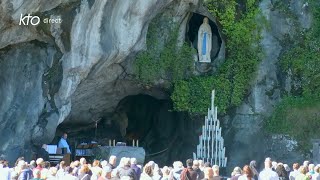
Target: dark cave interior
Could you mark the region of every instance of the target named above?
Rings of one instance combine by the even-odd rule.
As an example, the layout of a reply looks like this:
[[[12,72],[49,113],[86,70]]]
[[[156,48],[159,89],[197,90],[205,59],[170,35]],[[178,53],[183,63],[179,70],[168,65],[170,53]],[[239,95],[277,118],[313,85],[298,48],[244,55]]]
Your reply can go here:
[[[172,111],[172,102],[169,100],[159,100],[151,96],[142,94],[127,96],[119,102],[114,112],[102,118],[96,127],[95,123],[87,125],[67,124],[62,123],[58,126],[55,139],[53,140],[52,144],[56,144],[61,136],[63,132],[67,132],[69,141],[71,144],[75,143],[95,141],[102,145],[108,145],[109,140],[113,140],[114,139],[119,142],[126,142],[127,146],[132,146],[132,139],[139,140],[139,146],[142,146],[146,152],[146,162],[152,160],[160,164],[172,164],[173,161],[179,160],[184,161],[189,158],[192,158],[192,153],[196,150],[196,146],[198,142],[200,122],[192,120],[186,112],[178,112]]]

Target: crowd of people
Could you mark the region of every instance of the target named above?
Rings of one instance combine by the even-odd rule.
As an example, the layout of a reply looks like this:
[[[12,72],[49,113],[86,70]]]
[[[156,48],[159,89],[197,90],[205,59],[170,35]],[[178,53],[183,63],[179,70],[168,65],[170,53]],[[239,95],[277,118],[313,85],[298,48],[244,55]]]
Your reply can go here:
[[[100,161],[95,159],[90,165],[85,158],[72,162],[67,166],[65,162],[61,161],[57,166],[51,167],[49,162],[39,158],[36,161],[26,162],[23,157],[17,159],[14,167],[10,168],[6,160],[0,160],[0,180],[105,180],[110,179],[133,180],[180,180],[220,180],[224,179],[219,174],[219,166],[215,165],[211,166],[210,163],[205,163],[201,160],[196,160],[188,159],[185,165],[179,161],[174,162],[172,167],[165,166],[161,168],[153,161],[146,163],[143,167],[137,164],[137,160],[134,158],[121,158],[118,166],[116,166],[117,156],[111,156],[108,161],[104,160]],[[229,180],[320,180],[320,165],[315,165],[305,161],[300,167],[298,163],[294,163],[291,171],[289,165],[272,161],[271,158],[266,158],[264,164],[264,169],[259,173],[256,168],[256,161],[251,161],[249,165],[245,165],[243,168],[235,167]]]

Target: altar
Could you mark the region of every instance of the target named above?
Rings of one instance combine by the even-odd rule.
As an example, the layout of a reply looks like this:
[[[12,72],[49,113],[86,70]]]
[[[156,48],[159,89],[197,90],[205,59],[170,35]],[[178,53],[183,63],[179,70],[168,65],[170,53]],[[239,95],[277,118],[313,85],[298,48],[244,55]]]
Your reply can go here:
[[[121,158],[124,157],[132,158],[136,158],[138,163],[143,164],[145,159],[145,151],[143,147],[138,147],[138,141],[136,142],[136,146],[128,146],[123,142],[117,142],[116,144],[114,140],[113,146],[110,142],[108,146],[103,146],[99,145],[96,143],[91,143],[89,144],[83,143],[76,146],[74,160],[78,160],[83,157],[85,157],[89,162],[95,160],[93,159],[102,160],[108,160],[111,155],[113,155],[117,157],[117,164],[119,164]]]

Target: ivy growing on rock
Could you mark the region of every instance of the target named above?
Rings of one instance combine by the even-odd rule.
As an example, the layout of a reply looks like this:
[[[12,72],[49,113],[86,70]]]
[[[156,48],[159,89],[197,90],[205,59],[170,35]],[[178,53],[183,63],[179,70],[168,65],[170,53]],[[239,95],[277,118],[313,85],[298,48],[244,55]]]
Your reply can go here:
[[[171,97],[173,101],[175,110],[180,111],[187,111],[194,114],[205,114],[210,103],[210,97],[212,88],[216,90],[216,100],[220,113],[225,113],[228,108],[238,106],[242,101],[246,93],[249,84],[256,70],[261,54],[261,49],[259,45],[260,37],[260,31],[264,23],[258,23],[261,14],[257,6],[258,0],[248,0],[241,8],[235,0],[206,0],[205,4],[213,16],[217,17],[222,26],[223,32],[226,38],[226,60],[215,74],[211,74],[203,76],[194,76],[190,75],[193,60],[192,55],[194,54],[192,48],[185,44],[181,47],[176,47],[178,34],[177,29],[174,29],[164,43],[163,48],[158,36],[155,21],[149,25],[147,40],[147,50],[139,54],[135,63],[135,71],[139,79],[144,83],[151,84],[160,79],[170,80],[173,86],[173,91]]]
[[[187,72],[191,71],[193,59],[193,49],[185,43],[181,47],[177,47],[178,35],[178,29],[176,26],[169,31],[168,36],[163,42],[159,42],[159,39],[157,31],[157,26],[156,22],[152,22],[149,26],[147,37],[147,50],[140,53],[137,57],[135,64],[135,74],[137,74],[139,79],[145,84],[152,84],[156,81],[161,79],[170,82],[176,82],[182,79],[187,77]],[[160,44],[164,44],[163,46]]]
[[[175,84],[172,96],[176,110],[181,111],[188,111],[194,113],[205,113],[210,102],[210,93],[212,89],[215,89],[217,94],[217,103],[220,113],[225,113],[228,108],[238,106],[242,101],[246,93],[249,84],[256,70],[262,52],[258,43],[261,37],[260,35],[260,31],[264,23],[257,23],[258,19],[264,20],[257,6],[258,1],[254,0],[249,0],[241,7],[239,7],[235,0],[207,0],[205,4],[213,16],[217,17],[222,26],[223,32],[226,38],[227,54],[226,60],[220,69],[214,74],[207,76],[193,77],[189,79],[185,79]]]
[[[284,52],[281,62],[281,66],[284,72],[291,76],[296,85],[293,86],[291,91],[276,108],[273,115],[266,124],[267,130],[274,133],[282,133],[290,135],[299,141],[300,147],[303,151],[307,151],[311,143],[305,139],[309,139],[320,135],[317,131],[320,127],[320,114],[318,113],[320,109],[320,39],[320,15],[319,2],[312,0],[310,2],[311,11],[313,15],[313,22],[312,27],[308,30],[304,30],[296,32],[296,36],[289,40],[291,48]]]

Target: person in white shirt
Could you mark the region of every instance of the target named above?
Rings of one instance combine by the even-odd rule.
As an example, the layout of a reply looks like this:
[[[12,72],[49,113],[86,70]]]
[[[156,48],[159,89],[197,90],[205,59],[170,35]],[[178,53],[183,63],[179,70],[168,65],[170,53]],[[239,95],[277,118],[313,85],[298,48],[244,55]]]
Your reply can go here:
[[[320,168],[319,165],[316,165],[314,168],[314,172],[315,172],[312,176],[312,180],[320,180],[320,176],[319,172]]]
[[[67,167],[65,171],[66,171],[66,173],[63,178],[65,180],[77,180],[78,178],[71,173],[73,173],[73,169],[71,167]]]
[[[299,173],[298,168],[299,170],[299,164],[298,163],[294,163],[293,166],[293,171],[290,172],[289,177],[290,180],[295,180],[296,177]]]
[[[67,148],[67,153],[69,153],[70,155],[71,152],[68,144],[66,140],[67,140],[67,133],[64,133],[64,134],[61,138],[58,144],[58,148]]]
[[[9,169],[7,161],[0,161],[0,180],[10,180],[11,178],[10,173],[11,175],[10,169]]]
[[[271,158],[266,158],[264,163],[265,167],[265,169],[264,170],[260,172],[258,179],[259,180],[279,180],[278,174],[270,168],[272,168],[272,163]]]

